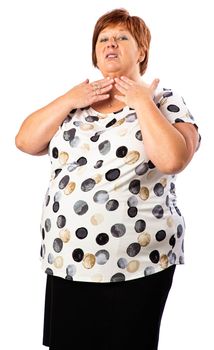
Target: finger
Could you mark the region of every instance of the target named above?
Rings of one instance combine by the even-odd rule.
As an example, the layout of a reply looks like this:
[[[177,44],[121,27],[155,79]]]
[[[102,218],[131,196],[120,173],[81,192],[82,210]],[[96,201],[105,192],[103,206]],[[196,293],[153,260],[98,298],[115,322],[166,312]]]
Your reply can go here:
[[[92,83],[91,84],[91,85],[96,87],[97,88],[101,88],[105,87],[114,83],[114,79],[112,78],[107,77],[107,78],[95,81]]]
[[[150,86],[150,89],[153,91],[157,89],[155,88],[157,88],[160,81],[159,79],[154,79]]]
[[[127,93],[127,90],[125,89],[120,85],[116,83],[115,85],[116,89],[124,95]]]
[[[108,99],[110,96],[110,94],[101,94],[103,95],[98,95],[94,96],[92,103],[93,101],[93,103],[104,100]]]
[[[134,83],[134,81],[130,79],[125,76],[121,76],[121,80],[125,82],[130,85],[133,85]]]
[[[118,78],[115,78],[116,83],[115,86],[118,85],[125,89],[125,90],[129,90],[127,89],[131,86],[130,85]]]
[[[114,95],[115,98],[120,101],[125,103],[125,97],[120,95]]]

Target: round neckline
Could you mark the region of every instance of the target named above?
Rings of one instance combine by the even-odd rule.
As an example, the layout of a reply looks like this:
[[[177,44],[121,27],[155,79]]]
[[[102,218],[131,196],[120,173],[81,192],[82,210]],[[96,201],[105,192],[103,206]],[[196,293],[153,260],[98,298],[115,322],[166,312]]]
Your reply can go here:
[[[129,110],[129,106],[125,105],[127,106],[124,106],[123,108],[113,112],[106,113],[100,112],[96,110],[92,107],[90,105],[89,110],[90,110],[94,113],[101,116],[106,116],[105,118],[100,118],[103,119],[107,118],[107,116],[109,116],[116,115],[127,110]]]

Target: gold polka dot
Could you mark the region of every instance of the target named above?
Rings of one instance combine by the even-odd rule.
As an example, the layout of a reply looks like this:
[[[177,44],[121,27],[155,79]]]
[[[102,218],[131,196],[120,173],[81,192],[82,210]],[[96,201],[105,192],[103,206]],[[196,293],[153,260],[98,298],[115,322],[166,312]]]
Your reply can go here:
[[[83,262],[83,266],[88,269],[92,268],[94,266],[96,259],[94,255],[89,253],[88,253],[84,255]]]
[[[118,134],[119,136],[123,136],[127,134],[128,130],[127,128],[124,128],[120,130],[119,129]]]
[[[147,180],[149,180],[149,181],[153,179],[156,174],[156,170],[154,169],[152,170],[151,171],[147,173],[146,178],[147,176]]]
[[[137,271],[140,265],[140,262],[137,260],[133,260],[129,262],[127,267],[127,271],[132,273]]]
[[[124,162],[127,164],[132,164],[136,162],[139,158],[140,157],[140,153],[137,151],[130,151],[126,156],[125,158],[124,156]]]
[[[68,229],[64,229],[60,231],[59,236],[65,244],[66,243],[70,240],[70,231]]]
[[[100,274],[95,274],[97,275],[93,275],[91,278],[92,281],[95,282],[101,282],[103,280],[103,276]]]
[[[125,122],[125,118],[123,118],[119,120],[112,126],[117,126],[121,125]]]
[[[171,227],[174,225],[174,221],[172,217],[170,215],[167,219],[167,224],[170,228]]]
[[[93,225],[99,225],[104,219],[103,215],[99,213],[95,213],[91,218],[90,220]]]
[[[160,101],[159,100],[160,106],[162,106],[167,102],[167,98],[162,97]]]
[[[168,259],[167,255],[162,255],[160,259],[160,264],[162,268],[167,268],[168,266]]]
[[[68,183],[64,190],[64,194],[67,195],[68,195],[73,192],[76,186],[77,185],[73,182],[69,182],[71,183]]]
[[[160,182],[164,188],[165,186],[166,188],[167,182],[167,178],[162,178],[161,180],[160,178]]]
[[[55,258],[54,261],[54,266],[57,268],[62,268],[63,264],[63,257],[59,256]]]
[[[103,175],[101,174],[95,174],[93,177],[93,178],[95,181],[97,185],[102,179]]]
[[[141,246],[145,247],[146,246],[150,243],[151,239],[151,235],[149,233],[143,232],[145,233],[141,233],[138,237],[138,242]]]
[[[81,145],[81,149],[84,151],[89,151],[90,149],[90,145],[85,143]]]
[[[63,165],[66,164],[66,163],[69,158],[69,156],[67,152],[60,152],[59,158],[59,162]]]
[[[82,123],[80,126],[80,129],[84,131],[90,130],[95,128],[94,127],[92,124],[86,124]]]
[[[139,194],[140,198],[143,200],[147,200],[149,196],[149,189],[148,188],[143,186],[144,187],[141,187]]]

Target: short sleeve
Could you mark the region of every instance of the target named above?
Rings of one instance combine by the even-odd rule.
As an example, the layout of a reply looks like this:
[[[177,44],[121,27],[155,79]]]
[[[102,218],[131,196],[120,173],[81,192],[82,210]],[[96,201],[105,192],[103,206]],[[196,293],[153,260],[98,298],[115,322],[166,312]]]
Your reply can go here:
[[[155,95],[154,100],[157,106],[170,123],[175,124],[173,123],[185,122],[192,123],[196,128],[198,132],[198,126],[196,123],[195,119],[189,110],[187,106],[183,97],[175,91],[171,89],[167,89],[163,88]],[[201,136],[199,133],[199,138],[198,145],[196,151],[197,151],[200,145],[201,140]]]

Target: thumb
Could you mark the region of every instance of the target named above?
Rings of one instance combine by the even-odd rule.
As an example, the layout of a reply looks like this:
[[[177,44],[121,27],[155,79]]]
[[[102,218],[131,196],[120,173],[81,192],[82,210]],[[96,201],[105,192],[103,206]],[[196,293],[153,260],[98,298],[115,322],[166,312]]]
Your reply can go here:
[[[155,91],[158,86],[158,85],[160,81],[161,80],[157,78],[155,79],[154,79],[150,86],[150,88],[153,90],[151,91]]]

